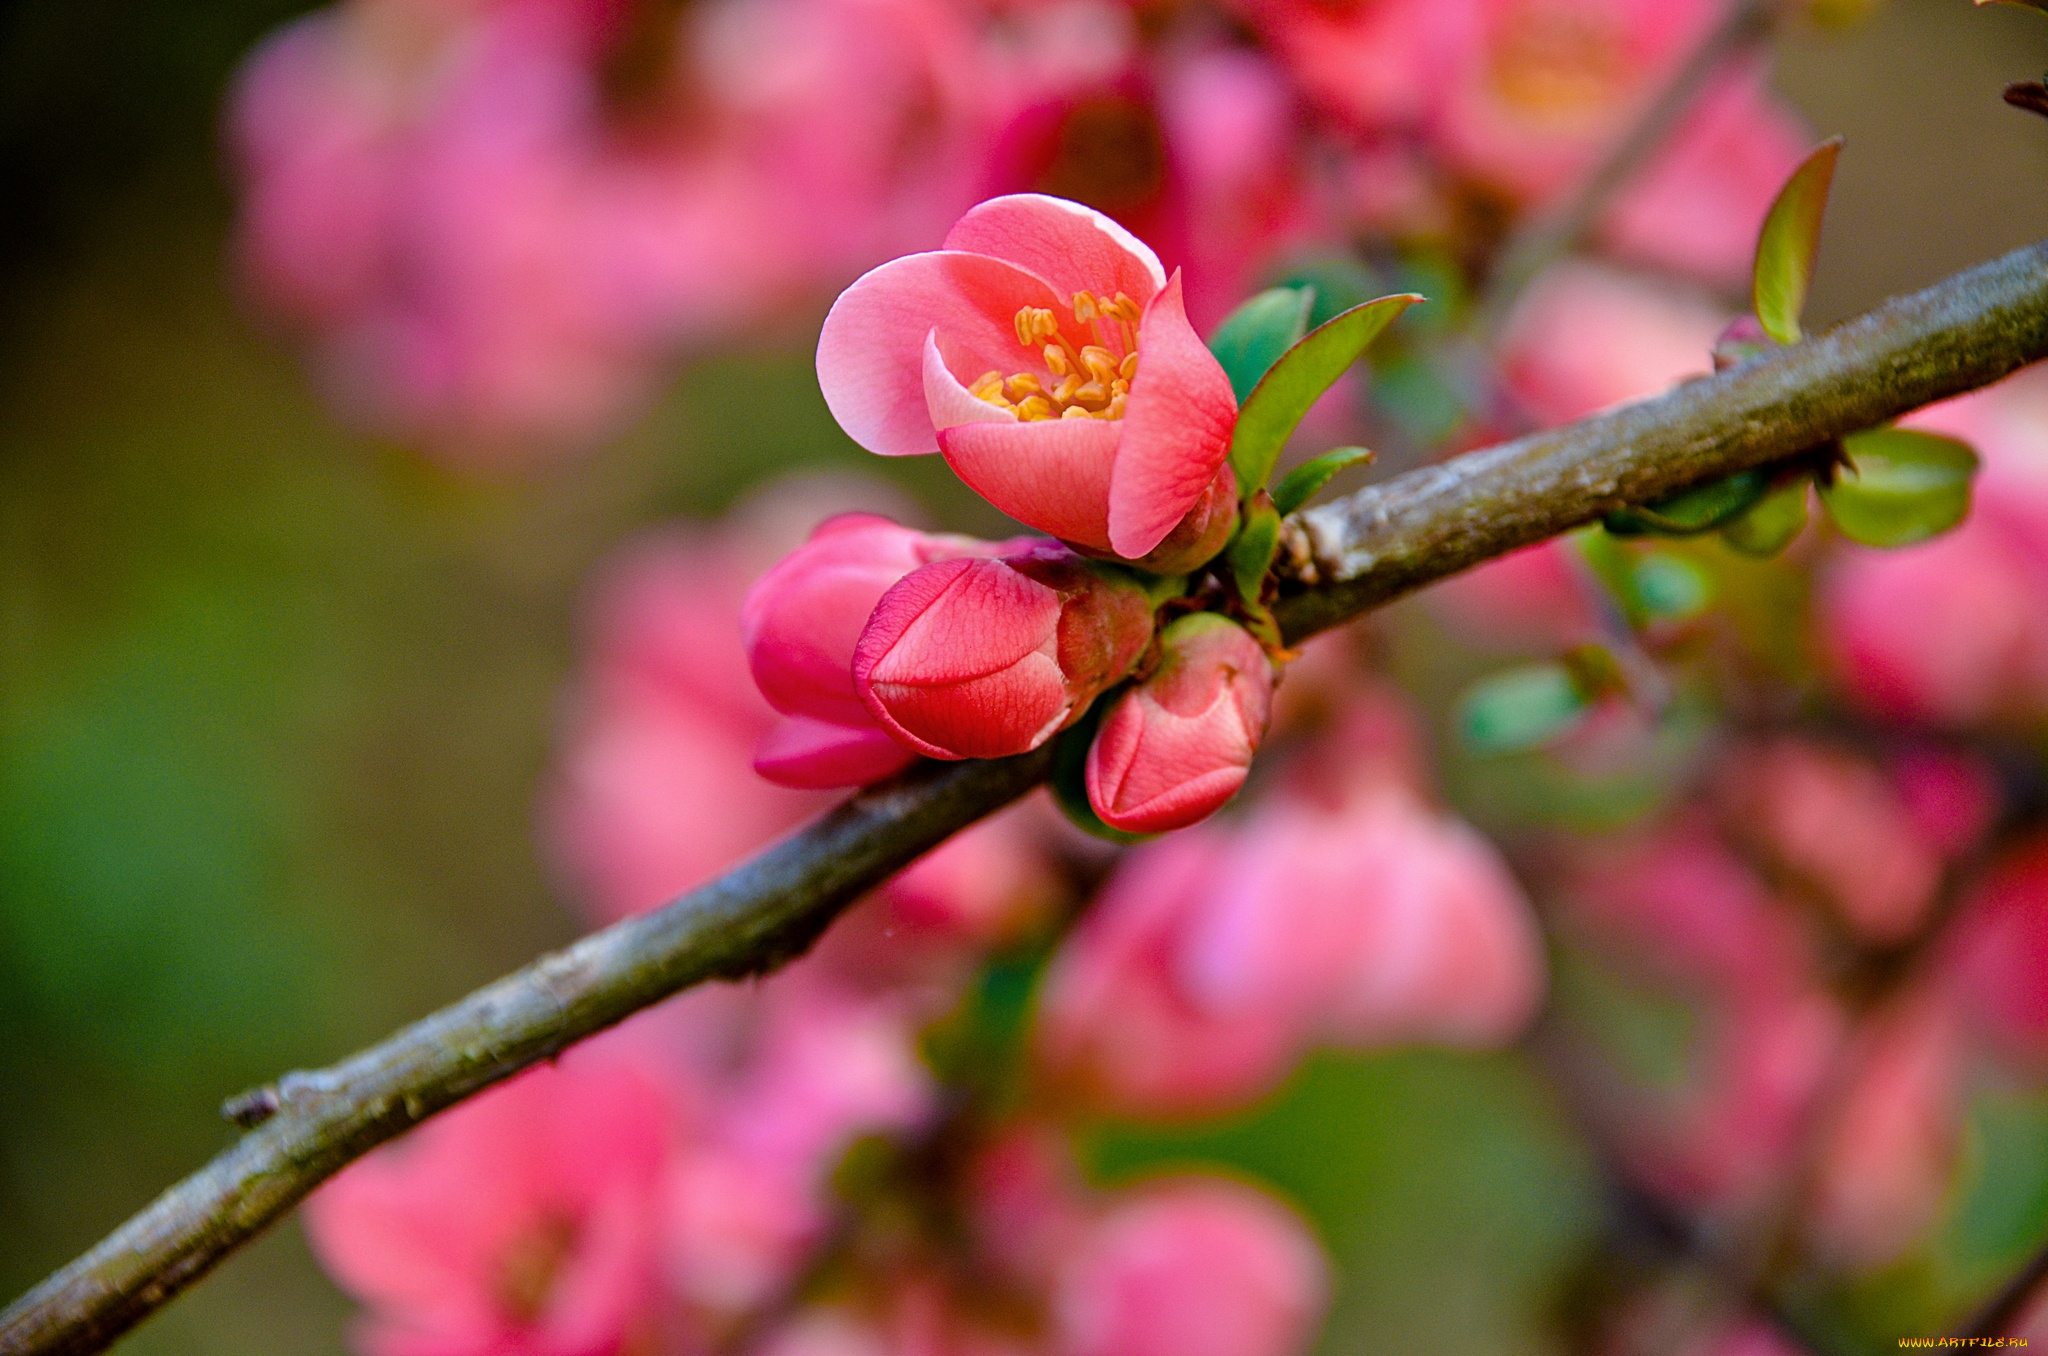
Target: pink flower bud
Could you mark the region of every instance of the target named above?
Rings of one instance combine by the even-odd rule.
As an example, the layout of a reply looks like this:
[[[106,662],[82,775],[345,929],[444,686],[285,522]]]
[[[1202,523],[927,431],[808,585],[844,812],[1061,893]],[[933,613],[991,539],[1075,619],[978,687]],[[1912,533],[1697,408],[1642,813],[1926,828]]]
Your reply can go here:
[[[920,568],[890,589],[877,605],[854,653],[851,679],[873,720],[905,745],[937,758],[1000,757],[1035,748],[1073,719],[1134,664],[1152,635],[1152,603],[1136,584],[1097,573],[1063,547],[1044,542],[998,559],[951,558]]]
[[[1301,1222],[1276,1202],[1250,1188],[1219,1180],[1188,1177],[1154,1184],[1108,1211],[1068,1268],[1055,1298],[1056,1351],[1065,1356],[1289,1356],[1305,1347],[1326,1303],[1328,1279],[1325,1261]]]
[[[1214,613],[1186,615],[1161,633],[1162,664],[1142,685],[1122,697],[1103,723],[1087,758],[1086,781],[1090,803],[1105,823],[1128,832],[1148,833],[1180,828],[1203,819],[1227,802],[1241,787],[1269,718],[1275,672],[1257,641],[1241,627]]]
[[[863,628],[881,596],[906,575],[931,562],[1000,549],[968,538],[919,533],[872,514],[845,514],[822,523],[807,542],[765,574],[748,593],[739,623],[753,678],[769,704],[789,718],[768,733],[757,751],[755,770],[779,784],[802,787],[860,785],[902,768],[915,754],[879,729],[855,689],[851,663]]]

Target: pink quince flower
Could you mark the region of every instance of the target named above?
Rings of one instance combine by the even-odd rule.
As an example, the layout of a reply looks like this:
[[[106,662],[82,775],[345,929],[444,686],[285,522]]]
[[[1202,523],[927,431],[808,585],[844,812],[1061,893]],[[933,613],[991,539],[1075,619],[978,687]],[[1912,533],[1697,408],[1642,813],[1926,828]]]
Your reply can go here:
[[[763,575],[747,595],[740,617],[741,634],[750,667],[762,695],[785,718],[763,738],[754,765],[764,777],[787,786],[824,787],[864,784],[903,768],[916,756],[913,748],[897,741],[876,720],[854,683],[853,664],[859,641],[879,600],[905,576],[932,562],[1001,549],[969,538],[920,533],[875,515],[849,514],[827,520],[814,531],[809,541]]]
[[[1039,1003],[1035,1041],[1036,1059],[1045,1076],[1105,1110],[1145,1116],[1196,1114],[1243,1104],[1273,1089],[1293,1064],[1301,1045],[1300,1023],[1292,1010],[1264,1005],[1228,1012],[1210,1011],[1191,999],[1182,981],[1179,960],[1185,935],[1226,848],[1222,836],[1205,827],[1127,853],[1097,902],[1065,942],[1048,972]]]
[[[957,557],[921,567],[890,588],[877,603],[853,653],[852,682],[868,714],[899,743],[936,758],[1001,757],[1033,749],[1084,713],[1094,698],[1129,671],[1152,636],[1152,605],[1142,587],[1093,570],[1061,545],[1042,541],[994,559]]]
[[[1062,199],[1026,194],[991,199],[968,212],[949,232],[943,250],[900,257],[866,274],[838,298],[824,324],[817,353],[820,382],[832,414],[858,444],[884,456],[941,452],[964,481],[1004,513],[1082,549],[1138,561],[1156,551],[1193,511],[1226,521],[1237,494],[1225,463],[1237,409],[1228,379],[1186,319],[1179,275],[1168,278],[1151,249],[1105,215]],[[1198,564],[1183,551],[1178,559],[1147,562],[1164,573]],[[1213,529],[1191,533],[1199,547],[1218,537]]]
[[[1389,787],[1330,808],[1291,794],[1270,802],[1246,825],[1215,877],[1185,938],[1179,960],[1182,986],[1201,1006],[1224,1019],[1252,1009],[1294,1011],[1305,1029],[1321,1031],[1340,1044],[1368,1048],[1415,1040],[1484,1047],[1514,1038],[1531,1017],[1543,991],[1544,957],[1527,900],[1491,844],[1464,823],[1430,813],[1406,790]]]
[[[651,1334],[659,1297],[656,1272],[657,1188],[689,1109],[677,1071],[658,1068],[624,1032],[582,1046],[448,1112],[344,1171],[310,1198],[303,1209],[309,1240],[328,1272],[371,1309],[358,1332],[363,1350],[374,1356],[604,1356]]]
[[[1057,1356],[1288,1356],[1302,1350],[1313,1336],[1327,1302],[1329,1278],[1326,1260],[1298,1218],[1264,1193],[1224,1180],[1191,1176],[1152,1182],[1109,1208],[1068,1267],[1054,1295]]]
[[[1177,620],[1161,633],[1162,662],[1149,678],[1119,699],[1102,723],[1087,757],[1086,784],[1091,805],[1104,822],[1127,832],[1150,833],[1184,827],[1208,816],[1233,797],[1242,785],[1270,717],[1275,671],[1258,642],[1245,629],[1214,613],[1196,613]]]

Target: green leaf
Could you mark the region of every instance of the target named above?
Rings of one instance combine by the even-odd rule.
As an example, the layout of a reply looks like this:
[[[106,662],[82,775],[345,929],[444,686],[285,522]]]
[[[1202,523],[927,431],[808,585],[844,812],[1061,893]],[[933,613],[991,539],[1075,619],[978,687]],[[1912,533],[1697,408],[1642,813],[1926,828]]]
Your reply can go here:
[[[1086,765],[1087,755],[1101,721],[1109,709],[1129,690],[1128,685],[1121,685],[1101,695],[1077,723],[1057,736],[1050,785],[1055,803],[1069,821],[1084,832],[1115,844],[1126,845],[1144,842],[1157,835],[1132,834],[1113,828],[1100,819],[1089,802],[1086,787]]]
[[[1337,473],[1351,466],[1372,461],[1374,454],[1364,447],[1351,446],[1334,449],[1305,462],[1286,475],[1272,493],[1272,504],[1281,517],[1292,514],[1314,497]]]
[[[1250,604],[1259,603],[1264,579],[1277,552],[1281,515],[1274,503],[1261,492],[1246,507],[1240,529],[1227,551],[1230,570],[1240,598]]]
[[[1545,663],[1505,671],[1475,683],[1461,696],[1455,716],[1456,728],[1463,743],[1474,752],[1484,754],[1508,753],[1538,747],[1566,731],[1581,719],[1590,705],[1571,671],[1563,663]]]
[[[1284,444],[1307,411],[1387,326],[1411,305],[1425,299],[1413,293],[1387,296],[1346,311],[1309,333],[1280,356],[1243,401],[1232,440],[1230,460],[1242,496],[1265,487]]]
[[[1822,144],[1796,170],[1773,202],[1760,233],[1753,272],[1753,307],[1766,332],[1779,343],[1790,344],[1801,339],[1800,319],[1807,297],[1835,166],[1843,143],[1839,136]]]
[[[1372,379],[1372,398],[1377,410],[1389,418],[1413,441],[1428,448],[1443,445],[1464,425],[1468,413],[1465,396],[1450,373],[1427,357],[1411,351],[1374,364]]]
[[[1602,523],[1611,534],[1624,537],[1645,535],[1692,536],[1720,527],[1748,511],[1765,494],[1769,484],[1768,474],[1761,470],[1751,470],[1695,487],[1655,503],[1617,510],[1606,515]]]
[[[1224,319],[1207,343],[1230,379],[1235,397],[1241,404],[1273,363],[1305,334],[1316,290],[1305,287],[1276,287],[1253,296]]]
[[[1807,493],[1808,479],[1803,475],[1790,483],[1770,492],[1744,513],[1723,525],[1720,530],[1723,541],[1731,548],[1745,555],[1762,558],[1775,556],[1793,541],[1805,527],[1808,515]]]
[[[1642,557],[1635,562],[1630,574],[1630,590],[1637,608],[1646,618],[1667,621],[1684,620],[1703,612],[1712,600],[1713,588],[1710,578],[1697,564],[1668,553],[1653,553]]]
[[[1922,541],[1954,528],[1968,514],[1971,481],[1979,462],[1971,447],[1956,440],[1913,430],[1887,428],[1851,435],[1843,440],[1849,467],[1819,492],[1823,506],[1844,535],[1861,544],[1877,547],[1899,547]]]

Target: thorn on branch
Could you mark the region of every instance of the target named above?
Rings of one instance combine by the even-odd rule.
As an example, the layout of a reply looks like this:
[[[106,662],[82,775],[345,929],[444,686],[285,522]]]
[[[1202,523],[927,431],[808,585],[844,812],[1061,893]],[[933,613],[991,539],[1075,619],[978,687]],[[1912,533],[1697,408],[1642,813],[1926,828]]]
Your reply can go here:
[[[272,1118],[281,1109],[282,1099],[276,1085],[272,1084],[245,1091],[227,1099],[220,1107],[220,1115],[225,1119],[245,1129],[255,1128]]]
[[[2029,82],[2017,82],[2007,85],[2003,92],[2003,100],[2014,107],[2048,118],[2048,83],[2033,81]]]

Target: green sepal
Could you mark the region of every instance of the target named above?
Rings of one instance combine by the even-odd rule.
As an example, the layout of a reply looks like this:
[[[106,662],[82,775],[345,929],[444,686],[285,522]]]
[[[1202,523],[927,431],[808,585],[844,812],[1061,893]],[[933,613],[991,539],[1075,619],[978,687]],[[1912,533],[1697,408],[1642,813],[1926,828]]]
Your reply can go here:
[[[1808,522],[1807,490],[1808,477],[1802,474],[1789,483],[1772,490],[1740,516],[1720,527],[1721,538],[1730,548],[1742,554],[1759,558],[1773,557],[1795,540]]]
[[[1843,142],[1838,136],[1820,145],[1795,171],[1774,200],[1760,232],[1754,264],[1752,292],[1754,312],[1767,333],[1780,344],[1792,344],[1801,338],[1800,317],[1807,299],[1835,167]]]
[[[1287,474],[1272,491],[1270,502],[1281,518],[1294,513],[1309,501],[1339,472],[1351,466],[1372,461],[1374,453],[1363,447],[1349,446],[1331,450],[1304,463]]]
[[[1316,293],[1312,286],[1282,286],[1263,291],[1243,303],[1224,319],[1208,339],[1208,346],[1230,379],[1235,399],[1242,403],[1274,362],[1306,334]]]
[[[1265,491],[1259,491],[1245,507],[1239,531],[1228,547],[1226,555],[1232,579],[1241,600],[1256,606],[1261,596],[1264,580],[1278,551],[1281,514]]]
[[[1550,662],[1509,669],[1474,683],[1460,696],[1454,718],[1457,734],[1465,747],[1477,754],[1503,754],[1537,748],[1564,733],[1581,720],[1591,704],[1572,668],[1562,662]]]
[[[1872,547],[1900,547],[1922,541],[1954,528],[1968,515],[1971,482],[1979,461],[1971,447],[1957,440],[1915,430],[1886,428],[1850,435],[1843,440],[1847,466],[1820,490],[1821,502],[1836,526],[1853,541]]]
[[[1358,359],[1368,345],[1409,306],[1425,299],[1410,292],[1381,298],[1344,312],[1303,337],[1276,360],[1241,404],[1228,457],[1242,497],[1266,486],[1284,444],[1315,401]]]
[[[1760,469],[1753,469],[1695,487],[1654,503],[1609,512],[1602,522],[1609,533],[1622,537],[1649,535],[1693,536],[1718,528],[1744,514],[1764,496],[1769,487],[1769,475]]]
[[[1128,685],[1120,685],[1099,696],[1079,721],[1056,737],[1053,769],[1050,786],[1056,805],[1071,823],[1090,835],[1118,845],[1129,845],[1145,842],[1158,835],[1131,834],[1114,828],[1101,820],[1088,800],[1086,785],[1086,765],[1088,752],[1104,715],[1128,690]]]

